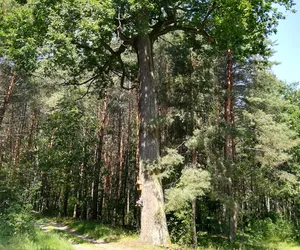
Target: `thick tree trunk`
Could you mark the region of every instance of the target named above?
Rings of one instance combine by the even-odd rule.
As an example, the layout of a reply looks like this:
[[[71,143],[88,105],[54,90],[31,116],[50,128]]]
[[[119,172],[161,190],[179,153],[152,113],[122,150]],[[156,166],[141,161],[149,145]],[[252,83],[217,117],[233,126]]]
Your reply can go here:
[[[141,213],[141,224],[140,241],[154,245],[169,245],[169,237],[164,209],[164,200],[162,186],[161,182],[157,177],[147,170],[147,164],[156,161],[159,155],[159,148],[158,139],[153,128],[150,128],[150,125],[157,116],[156,96],[155,95],[153,83],[152,47],[150,39],[148,35],[140,35],[136,41],[136,47],[138,59],[139,73],[140,80],[139,107],[140,124],[139,129],[139,153],[140,157],[139,161],[140,179],[142,182],[142,189],[141,198],[143,202],[143,205]]]

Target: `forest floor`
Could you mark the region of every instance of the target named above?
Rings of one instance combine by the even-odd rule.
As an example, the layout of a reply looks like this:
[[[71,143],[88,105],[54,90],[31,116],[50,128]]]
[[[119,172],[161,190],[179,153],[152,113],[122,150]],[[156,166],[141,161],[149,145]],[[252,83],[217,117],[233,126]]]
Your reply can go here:
[[[47,221],[38,222],[38,226],[45,232],[49,232],[57,234],[62,238],[67,241],[71,242],[72,246],[75,250],[166,250],[166,248],[158,247],[154,247],[149,245],[145,245],[139,242],[138,241],[136,236],[128,236],[126,237],[111,233],[109,234],[102,234],[104,237],[97,239],[83,234],[79,232],[70,224],[63,222],[58,222],[54,220],[45,220]],[[296,244],[284,242],[273,243],[263,244],[259,246],[250,246],[242,249],[265,250],[300,250],[300,246]],[[222,248],[212,246],[207,248],[199,247],[199,249],[211,249],[209,250],[218,249],[230,249],[228,248]],[[182,250],[187,248],[175,246],[168,249],[180,249]],[[96,228],[92,230],[95,232],[98,230]]]
[[[97,239],[97,240],[87,236],[81,234],[74,229],[65,224],[61,223],[48,221],[49,222],[44,222],[38,223],[39,227],[45,232],[54,232],[60,235],[64,238],[72,242],[74,249],[79,250],[153,250],[164,249],[156,247],[144,245],[140,243],[135,239],[121,239],[116,236],[113,236],[109,238],[101,239]]]

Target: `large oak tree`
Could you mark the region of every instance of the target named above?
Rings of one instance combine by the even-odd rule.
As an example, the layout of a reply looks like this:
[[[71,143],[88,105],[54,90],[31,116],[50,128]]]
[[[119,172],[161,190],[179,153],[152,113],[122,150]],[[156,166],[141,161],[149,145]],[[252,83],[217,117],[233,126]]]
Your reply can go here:
[[[67,77],[66,84],[94,84],[99,88],[105,88],[114,72],[119,76],[121,86],[125,88],[128,81],[135,82],[139,90],[139,103],[140,125],[139,132],[140,176],[143,186],[141,197],[143,204],[141,216],[141,241],[157,245],[165,245],[169,244],[169,238],[164,210],[164,200],[161,182],[155,172],[146,167],[159,159],[159,143],[153,121],[158,116],[153,71],[153,45],[158,38],[170,32],[180,31],[202,36],[210,43],[218,49],[230,49],[244,59],[253,54],[268,55],[268,50],[265,41],[268,34],[275,31],[278,19],[282,18],[282,14],[277,11],[274,4],[282,5],[288,9],[293,7],[293,0],[180,0],[102,0],[31,0],[21,1],[15,10],[0,16],[0,55],[9,61],[13,61],[18,70],[32,72],[41,65],[48,73],[58,68],[66,73]],[[129,67],[121,54],[134,52],[137,56],[136,67]]]

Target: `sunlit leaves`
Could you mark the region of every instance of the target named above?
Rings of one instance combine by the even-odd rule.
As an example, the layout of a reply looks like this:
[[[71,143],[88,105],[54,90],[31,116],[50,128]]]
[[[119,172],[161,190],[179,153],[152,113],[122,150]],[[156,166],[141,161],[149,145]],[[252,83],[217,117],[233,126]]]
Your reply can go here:
[[[210,176],[209,172],[201,169],[195,168],[189,168],[191,167],[183,169],[181,177],[177,185],[173,188],[166,190],[166,211],[174,211],[182,209],[186,205],[199,196],[204,195],[206,191],[210,188]]]

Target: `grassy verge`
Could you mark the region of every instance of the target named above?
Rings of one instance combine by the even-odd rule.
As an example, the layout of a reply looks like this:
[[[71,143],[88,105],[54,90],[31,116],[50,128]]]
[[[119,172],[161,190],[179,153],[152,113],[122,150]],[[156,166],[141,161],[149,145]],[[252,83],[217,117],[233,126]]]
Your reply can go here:
[[[0,238],[0,249],[11,250],[72,250],[73,248],[69,242],[58,235],[58,234],[50,232],[44,232],[38,229],[37,229],[29,235],[15,235],[11,237],[7,238]]]
[[[134,231],[126,230],[120,227],[116,227],[105,225],[95,221],[90,221],[76,220],[68,218],[43,218],[38,220],[38,224],[48,223],[55,222],[60,224],[67,225],[71,229],[84,236],[97,240],[102,240],[108,243],[112,242],[116,242],[122,239],[126,238],[130,238],[137,239],[137,235]],[[59,232],[59,230],[51,230],[54,232],[61,234],[64,232]],[[49,226],[50,231],[52,226]]]
[[[71,220],[67,222],[67,224],[70,228],[74,229],[78,232],[94,239],[101,239],[108,243],[111,242],[115,242],[125,238],[137,238],[137,236],[134,231],[125,230],[119,227],[114,227],[101,224],[99,222],[87,221],[77,221]]]
[[[102,240],[113,245],[123,246],[127,248],[142,250],[161,250],[166,248],[155,247],[143,244],[138,241],[138,236],[135,231],[126,230],[120,227],[115,227],[104,225],[94,221],[85,221],[69,219],[51,218],[49,219],[43,219],[43,222],[51,222],[55,221],[59,223],[66,224],[69,228],[74,230],[78,233],[90,238],[97,240]],[[259,250],[300,250],[300,245],[292,242],[283,242],[279,239],[272,241],[256,241],[250,240],[246,235],[243,239],[240,235],[234,244],[230,244],[224,237],[212,236],[205,235],[199,241],[199,245],[198,250],[229,250],[236,249]],[[72,241],[78,244],[84,244],[83,239],[76,239],[76,236],[64,232],[53,230],[53,232],[60,235],[64,238]],[[171,250],[191,250],[191,248],[181,246],[173,245]]]
[[[297,242],[285,241],[275,238],[263,240],[252,240],[245,237],[243,240],[241,237],[237,237],[236,241],[232,244],[225,239],[224,237],[212,236],[211,237],[206,235],[206,236],[202,238],[199,242],[199,246],[198,250],[230,250],[235,249],[244,250],[300,250],[300,244]]]
[[[50,223],[54,221],[68,226],[71,230],[75,230],[77,234],[78,233],[86,237],[91,238],[95,240],[102,240],[107,243],[118,246],[118,248],[124,247],[125,248],[130,248],[140,250],[166,250],[166,248],[159,247],[155,247],[150,245],[145,245],[138,241],[138,234],[134,230],[130,230],[119,227],[115,227],[108,225],[104,225],[98,222],[94,221],[86,221],[70,219],[62,218],[44,218],[38,221],[41,223]],[[56,232],[56,230],[52,230],[52,232],[55,232],[61,235],[65,238],[77,243],[77,244],[81,244],[85,242],[76,242],[75,236],[71,234],[64,232]],[[171,250],[190,250],[190,248],[179,246],[173,245]]]

